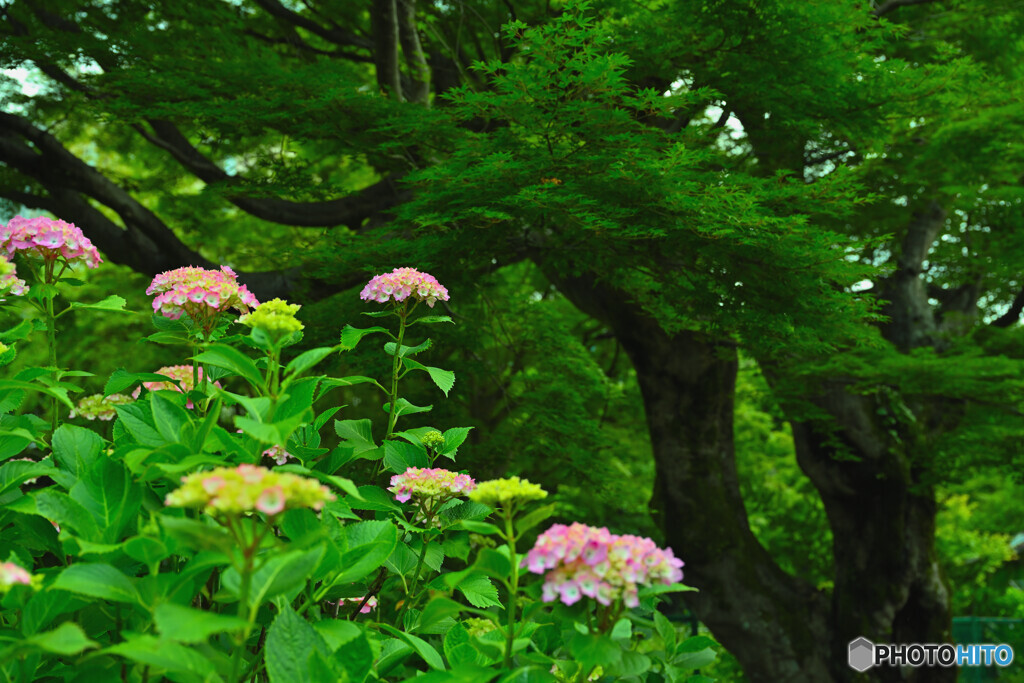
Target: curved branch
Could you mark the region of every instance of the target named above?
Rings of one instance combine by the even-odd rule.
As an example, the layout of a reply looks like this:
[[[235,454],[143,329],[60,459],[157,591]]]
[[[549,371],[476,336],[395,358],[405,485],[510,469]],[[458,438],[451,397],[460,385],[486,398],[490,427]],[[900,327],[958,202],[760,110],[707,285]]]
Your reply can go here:
[[[269,14],[306,30],[322,38],[340,46],[349,46],[367,49],[373,49],[373,42],[353,33],[339,28],[331,28],[325,27],[286,7],[276,0],[255,0],[256,4]]]
[[[229,193],[226,197],[232,204],[255,217],[275,223],[305,227],[332,227],[343,224],[357,231],[366,219],[385,211],[408,199],[409,193],[398,186],[398,177],[389,177],[346,197],[322,202],[300,202],[271,198],[255,198]],[[186,169],[208,184],[223,183],[230,185],[239,185],[242,179],[230,175],[196,149],[173,123],[163,120],[148,120],[152,134],[140,125],[133,126],[146,140],[171,154]]]
[[[8,188],[0,188],[0,195],[31,208],[42,209],[78,225],[109,261],[130,267],[137,272],[150,275],[186,265],[213,267],[213,263],[183,243],[161,219],[98,171],[73,155],[51,135],[18,116],[0,113],[0,161],[33,179],[46,190],[47,196]],[[366,276],[356,272],[345,274],[328,282],[307,276],[301,266],[282,270],[239,273],[239,279],[250,286],[255,295],[262,299],[277,297],[290,298],[300,291],[305,299],[320,299],[359,283]],[[115,211],[123,222],[124,228],[91,204],[90,198]]]

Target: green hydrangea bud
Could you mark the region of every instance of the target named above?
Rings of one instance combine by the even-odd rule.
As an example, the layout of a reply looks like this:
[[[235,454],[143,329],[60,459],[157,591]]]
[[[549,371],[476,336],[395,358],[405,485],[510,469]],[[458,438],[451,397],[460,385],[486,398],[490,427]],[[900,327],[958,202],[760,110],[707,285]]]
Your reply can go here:
[[[527,502],[546,498],[548,494],[538,485],[516,476],[513,477],[480,482],[477,487],[469,496],[470,500],[488,505],[492,507],[499,507],[507,505],[512,502]]]
[[[480,636],[493,631],[497,628],[495,624],[492,620],[484,618],[468,618],[464,620],[465,627],[471,636]]]
[[[442,433],[436,430],[432,430],[423,435],[422,440],[423,445],[428,449],[438,451],[444,447],[445,439]]]
[[[289,304],[283,300],[275,298],[256,307],[252,312],[240,317],[238,321],[252,328],[260,328],[273,338],[279,338],[302,330],[305,326],[294,316],[302,306],[295,304]]]

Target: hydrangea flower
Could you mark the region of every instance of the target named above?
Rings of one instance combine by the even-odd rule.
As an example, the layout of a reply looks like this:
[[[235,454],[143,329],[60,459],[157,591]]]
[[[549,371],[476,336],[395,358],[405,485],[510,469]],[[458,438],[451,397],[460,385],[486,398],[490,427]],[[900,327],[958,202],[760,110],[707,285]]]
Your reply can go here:
[[[258,302],[244,285],[239,285],[235,273],[231,268],[223,265],[219,271],[188,266],[158,274],[145,292],[154,296],[153,311],[175,320],[187,315],[198,325],[206,330],[212,329],[219,314],[231,308],[246,314],[251,307],[258,306]]]
[[[9,256],[18,253],[52,262],[62,260],[68,264],[83,263],[90,268],[96,268],[102,261],[98,251],[78,227],[63,221],[42,217],[27,219],[20,216],[10,219],[6,226],[0,227],[0,248],[5,249]]]
[[[424,447],[431,450],[438,451],[443,448],[445,441],[444,435],[440,431],[432,430],[427,432],[422,436],[421,441]]]
[[[202,507],[208,515],[219,514],[235,515],[257,511],[273,517],[287,509],[300,508],[322,509],[324,504],[335,499],[334,495],[316,480],[246,464],[232,468],[220,467],[210,471],[195,473],[182,478],[182,486],[169,494],[164,501],[166,505],[174,507]]]
[[[426,501],[436,499],[436,502],[443,502],[455,497],[464,495],[472,491],[476,485],[473,479],[467,475],[460,474],[439,468],[423,468],[409,467],[405,473],[394,475],[391,479],[391,485],[388,490],[394,493],[396,500],[403,503],[409,501],[411,497],[415,496]]]
[[[469,495],[470,500],[488,505],[492,507],[502,507],[514,502],[527,502],[544,499],[548,494],[538,485],[516,476],[512,477],[481,482],[477,486]]]
[[[182,387],[185,394],[195,389],[193,382],[193,367],[190,365],[163,366],[154,374],[166,375],[177,382],[143,382],[142,386],[151,391],[168,390],[182,393]],[[141,387],[136,387],[131,396],[136,399],[141,395]],[[198,367],[198,377],[201,383],[203,377],[203,369]],[[186,403],[187,408],[194,407],[190,399]],[[214,386],[221,387],[220,382],[213,382]]]
[[[13,587],[19,585],[33,585],[33,577],[27,570],[11,562],[0,563],[0,593],[6,593]]]
[[[671,549],[660,549],[651,539],[629,535],[613,535],[605,528],[596,528],[574,522],[571,526],[556,524],[542,534],[521,564],[535,574],[546,573],[541,595],[545,602],[559,600],[568,605],[574,604],[583,596],[592,597],[605,606],[620,598],[628,608],[639,605],[638,587],[659,584],[669,585],[681,581],[683,562],[675,557]]]
[[[369,613],[378,606],[377,598],[371,596],[361,608],[358,613],[365,614]],[[341,598],[338,602],[339,607],[343,606],[346,603],[353,603],[357,605],[363,603],[365,596],[361,597],[349,598]]]
[[[449,297],[447,289],[441,285],[433,276],[411,268],[395,268],[391,273],[380,274],[371,279],[359,295],[361,299],[385,303],[390,299],[397,303],[405,300],[411,296],[420,301],[425,301],[429,307],[433,307],[437,300],[448,301]]]
[[[464,625],[471,636],[482,636],[493,631],[497,630],[497,626],[491,619],[481,618],[467,618],[463,620]]]
[[[298,459],[293,455],[280,446],[275,445],[270,448],[263,451],[262,456],[273,459],[277,465],[284,465],[290,459]],[[240,432],[243,430],[237,430]]]
[[[132,402],[133,397],[115,393],[105,397],[101,394],[96,394],[84,397],[78,401],[76,408],[70,412],[69,418],[82,417],[91,421],[99,419],[105,421],[113,420],[117,416],[115,406]]]
[[[5,258],[0,257],[0,295],[7,294],[18,296],[24,294],[27,290],[25,281],[17,277],[16,268],[14,264]]]
[[[294,316],[302,306],[295,304],[289,304],[283,300],[276,298],[258,305],[253,311],[240,317],[237,321],[252,328],[262,329],[275,339],[302,330],[305,326]]]

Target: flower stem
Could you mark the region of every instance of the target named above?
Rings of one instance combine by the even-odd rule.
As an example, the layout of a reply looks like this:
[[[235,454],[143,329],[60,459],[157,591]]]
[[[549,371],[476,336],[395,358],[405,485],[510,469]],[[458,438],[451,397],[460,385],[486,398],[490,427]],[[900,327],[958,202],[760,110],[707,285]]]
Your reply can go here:
[[[248,603],[254,565],[254,557],[259,547],[261,539],[254,529],[254,538],[251,544],[245,544],[245,536],[243,522],[239,520],[236,538],[242,548],[243,562],[240,572],[241,579],[239,593],[238,617],[247,622],[239,639],[236,643],[231,662],[231,674],[229,680],[233,683],[240,683],[244,677],[241,673],[241,666],[247,641],[252,629],[253,613]],[[234,533],[234,526],[229,527]]]
[[[401,349],[407,324],[406,324],[408,312],[404,301],[397,314],[400,319],[399,329],[393,363],[391,389],[389,395],[389,417],[387,430],[384,439],[390,438],[393,433],[398,418],[397,409],[398,389],[399,375],[401,364]]]
[[[49,350],[49,364],[53,368],[51,376],[55,384],[59,379],[59,371],[57,367],[56,326],[56,318],[54,310],[54,296],[46,296],[45,301],[46,327]],[[51,401],[51,432],[55,432],[58,427],[59,419],[58,411],[59,407],[57,396],[52,396]],[[47,262],[45,269],[45,280],[46,284],[52,285],[54,280],[53,262]]]
[[[426,534],[424,534],[422,547],[418,559],[414,572],[413,580],[409,591],[398,615],[398,622],[399,628],[404,628],[403,623],[403,618],[405,613],[416,596],[420,575],[422,569],[429,544]]]
[[[507,610],[506,643],[504,655],[504,666],[507,670],[512,668],[512,652],[515,636],[515,614],[516,598],[518,590],[519,568],[516,559],[515,534],[513,524],[514,511],[511,505],[504,509],[505,527],[505,538],[508,545],[511,568],[511,572]]]

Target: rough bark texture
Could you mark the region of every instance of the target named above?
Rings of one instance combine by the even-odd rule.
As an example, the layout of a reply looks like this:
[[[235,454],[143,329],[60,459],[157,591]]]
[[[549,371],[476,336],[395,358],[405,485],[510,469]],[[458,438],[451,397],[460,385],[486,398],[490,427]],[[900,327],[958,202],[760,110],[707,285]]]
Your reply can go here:
[[[951,634],[949,594],[941,575],[934,546],[936,504],[932,489],[918,481],[911,454],[893,440],[877,399],[854,395],[837,385],[820,398],[820,405],[833,415],[840,430],[836,436],[856,459],[840,459],[833,436],[802,421],[793,424],[798,461],[821,495],[833,535],[835,571],[830,619],[831,629],[832,674],[835,680],[923,681],[954,681],[955,669],[913,669],[904,676],[899,668],[877,668],[868,676],[855,676],[847,666],[848,643],[861,635],[875,642],[949,642]]]

